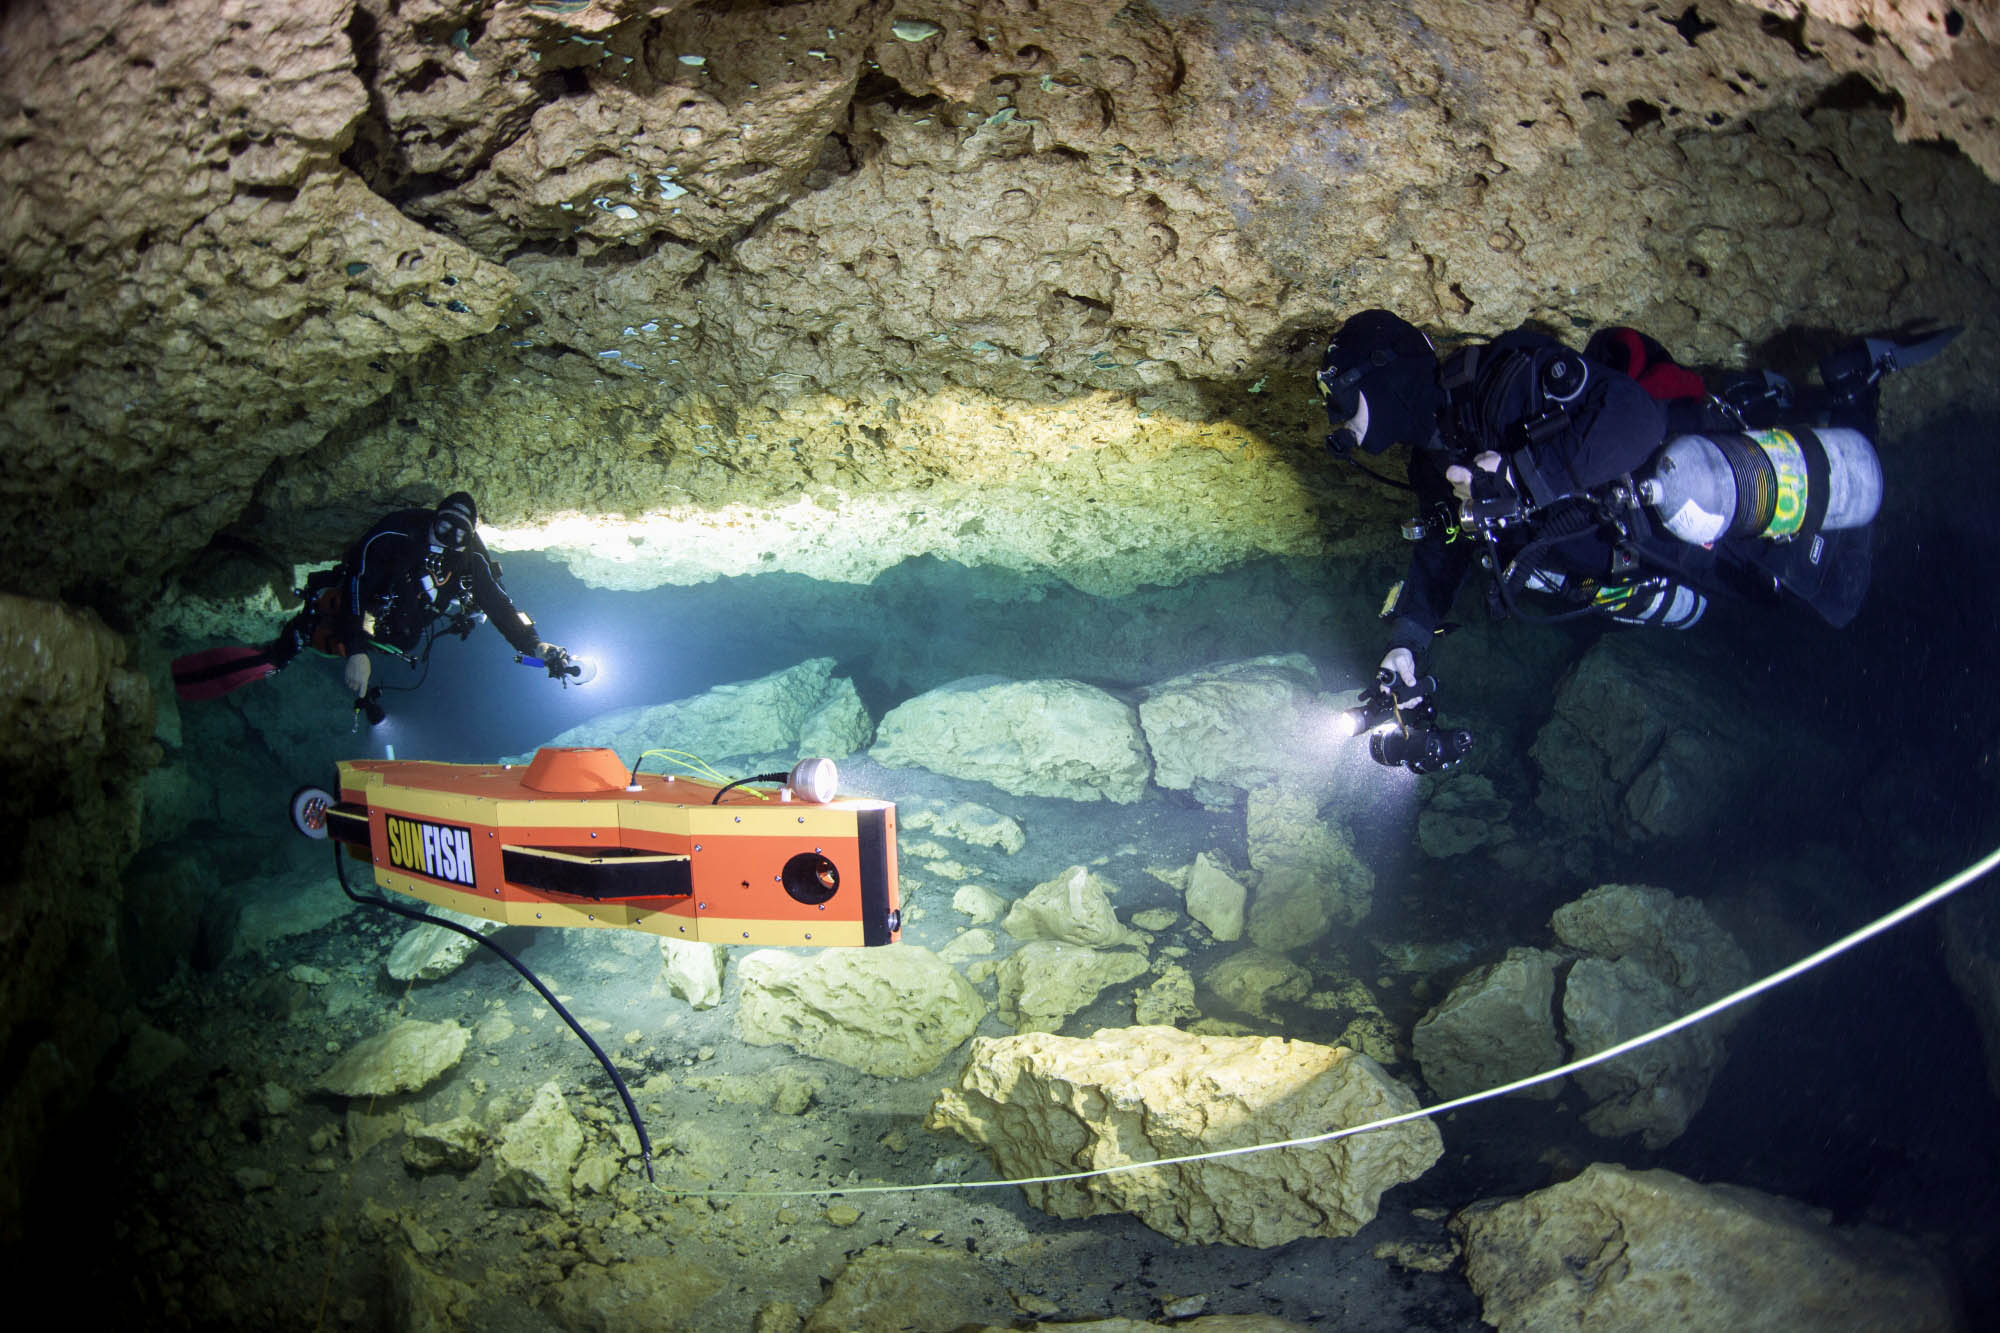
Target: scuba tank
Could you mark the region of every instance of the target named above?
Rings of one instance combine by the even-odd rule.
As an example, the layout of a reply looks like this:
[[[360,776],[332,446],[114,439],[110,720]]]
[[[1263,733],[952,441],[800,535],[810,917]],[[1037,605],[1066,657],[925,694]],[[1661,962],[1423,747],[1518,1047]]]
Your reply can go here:
[[[1881,466],[1869,439],[1853,429],[1800,427],[1729,434],[1685,434],[1669,442],[1657,456],[1651,474],[1638,483],[1639,496],[1659,517],[1663,527],[1684,542],[1706,546],[1723,539],[1743,537],[1781,539],[1866,526],[1879,511],[1883,487]]]

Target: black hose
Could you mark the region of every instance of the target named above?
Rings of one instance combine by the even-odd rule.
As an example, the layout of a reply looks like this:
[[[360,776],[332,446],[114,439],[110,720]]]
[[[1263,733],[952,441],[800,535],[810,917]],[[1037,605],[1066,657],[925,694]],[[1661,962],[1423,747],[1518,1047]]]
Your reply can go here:
[[[786,773],[774,773],[742,778],[730,782],[716,791],[711,804],[719,804],[723,795],[734,788],[753,782],[787,782],[790,775]]]
[[[1597,608],[1590,603],[1565,612],[1547,613],[1526,612],[1520,609],[1509,586],[1497,544],[1489,531],[1484,537],[1494,566],[1493,579],[1500,600],[1508,615],[1527,622],[1549,624],[1565,622],[1596,613]],[[1571,533],[1558,536],[1538,539],[1527,546],[1514,558],[1517,565],[1533,554],[1539,554],[1542,549],[1581,534]]]
[[[652,1164],[652,1150],[649,1137],[626,1085],[604,1051],[530,969],[510,952],[489,938],[465,926],[390,901],[383,897],[358,895],[349,885],[345,872],[345,845],[336,841],[334,848],[337,876],[344,893],[354,902],[382,908],[409,919],[450,929],[493,951],[526,979],[587,1047],[602,1067],[619,1094],[642,1148],[643,1159],[649,1182],[655,1180]]]

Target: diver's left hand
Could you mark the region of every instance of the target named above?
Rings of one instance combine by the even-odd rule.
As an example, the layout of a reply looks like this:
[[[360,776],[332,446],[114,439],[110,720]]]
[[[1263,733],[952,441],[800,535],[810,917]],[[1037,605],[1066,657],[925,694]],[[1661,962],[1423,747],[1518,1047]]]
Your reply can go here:
[[[566,650],[559,645],[543,642],[538,644],[535,656],[543,662],[551,676],[561,676],[570,664],[571,659]]]

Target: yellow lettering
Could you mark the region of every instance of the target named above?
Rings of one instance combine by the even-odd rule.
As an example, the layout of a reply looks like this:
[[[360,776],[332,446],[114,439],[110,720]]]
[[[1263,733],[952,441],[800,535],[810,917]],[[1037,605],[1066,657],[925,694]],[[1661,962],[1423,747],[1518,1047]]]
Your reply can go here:
[[[418,827],[412,823],[390,815],[387,819],[390,848],[390,863],[400,869],[413,870],[422,870],[417,846],[420,836]]]

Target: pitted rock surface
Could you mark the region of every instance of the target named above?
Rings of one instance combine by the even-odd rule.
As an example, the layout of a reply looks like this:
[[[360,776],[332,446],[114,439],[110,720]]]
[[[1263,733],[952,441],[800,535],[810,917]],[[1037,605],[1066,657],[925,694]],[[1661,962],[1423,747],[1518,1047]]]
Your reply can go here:
[[[1349,1050],[1281,1039],[1196,1036],[1165,1027],[1103,1029],[1085,1040],[1034,1034],[976,1041],[957,1084],[940,1094],[927,1121],[933,1129],[950,1129],[989,1149],[998,1171],[1019,1177],[1100,1167],[1314,1134],[1415,1109],[1417,1100],[1370,1059]],[[1125,1211],[1179,1241],[1269,1247],[1310,1235],[1349,1236],[1374,1217],[1381,1192],[1426,1171],[1443,1152],[1437,1129],[1421,1120],[1369,1134],[1301,1148],[1289,1163],[1272,1154],[1250,1154],[1146,1171],[1024,1187],[1032,1203],[1059,1218]]]
[[[735,967],[741,989],[735,1028],[741,1038],[757,1045],[786,1044],[804,1054],[833,1061],[880,1077],[914,1077],[931,1071],[977,1027],[985,1013],[985,1004],[962,975],[930,951],[914,945],[902,944],[869,949],[828,949],[804,954],[762,949],[744,956]]]

